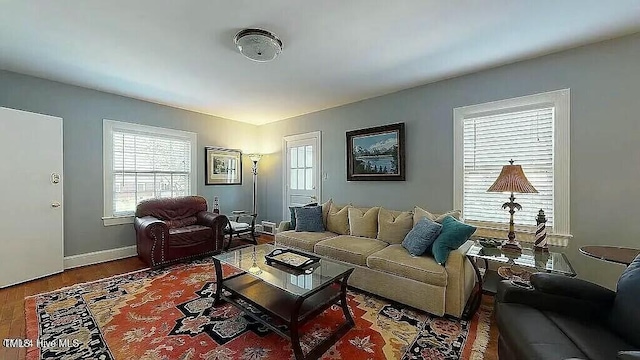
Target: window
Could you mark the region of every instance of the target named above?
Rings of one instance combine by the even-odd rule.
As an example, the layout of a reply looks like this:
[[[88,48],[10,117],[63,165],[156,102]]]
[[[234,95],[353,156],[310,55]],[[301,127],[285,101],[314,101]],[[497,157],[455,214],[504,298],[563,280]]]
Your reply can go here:
[[[514,220],[520,233],[534,234],[536,224],[535,219],[539,209],[544,209],[547,219],[547,228],[551,244],[553,236],[557,239],[556,244],[564,245],[569,234],[569,89],[454,109],[455,130],[454,203],[456,208],[462,209],[465,220],[478,226],[482,229],[507,229],[510,215],[500,206],[508,200],[508,195],[486,192],[498,176],[503,166],[512,158],[517,165],[521,165],[526,176],[539,193],[533,194],[514,194],[518,203],[522,205],[522,210],[516,212]]]
[[[113,225],[131,222],[137,203],[147,198],[171,197],[195,194],[197,190],[196,173],[196,143],[197,135],[194,133],[108,120],[103,121],[104,191],[104,217],[105,225]]]
[[[313,147],[309,145],[305,146],[293,147],[290,148],[290,160],[291,158],[290,173],[291,179],[290,184],[290,188],[294,190],[313,190]]]

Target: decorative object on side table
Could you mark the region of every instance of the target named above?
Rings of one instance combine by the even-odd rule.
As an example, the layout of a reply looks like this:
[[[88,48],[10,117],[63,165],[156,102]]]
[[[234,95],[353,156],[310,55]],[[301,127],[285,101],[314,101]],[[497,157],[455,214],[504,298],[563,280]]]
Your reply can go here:
[[[220,213],[219,202],[219,198],[220,197],[216,196],[212,199],[214,200],[213,205],[212,213],[218,214]]]
[[[546,238],[546,224],[547,220],[544,213],[543,209],[540,209],[537,217],[536,218],[537,226],[535,236],[535,251],[543,252],[547,252],[549,251]]]
[[[347,181],[405,181],[405,150],[404,123],[398,123],[389,125],[346,132],[347,152]]]
[[[238,150],[215,147],[205,147],[205,185],[237,185],[242,184],[242,164],[241,157],[242,153]]]
[[[504,165],[499,176],[486,192],[510,192],[509,202],[504,203],[502,206],[503,209],[509,209],[510,217],[508,239],[502,245],[502,250],[518,252],[522,249],[520,245],[515,239],[516,237],[514,229],[514,218],[515,210],[522,210],[521,205],[515,202],[514,193],[536,193],[538,192],[531,184],[526,177],[520,165],[513,165],[514,161],[510,160],[510,165]]]

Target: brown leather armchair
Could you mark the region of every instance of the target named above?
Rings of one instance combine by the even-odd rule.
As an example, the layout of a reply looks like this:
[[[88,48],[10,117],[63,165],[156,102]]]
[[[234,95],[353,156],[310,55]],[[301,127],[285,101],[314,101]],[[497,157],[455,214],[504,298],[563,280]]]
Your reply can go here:
[[[152,199],[141,201],[136,208],[134,225],[136,233],[138,257],[147,263],[150,267],[155,268],[167,265],[176,262],[213,254],[221,251],[223,242],[224,228],[228,222],[226,216],[208,212],[206,199],[200,196],[186,196],[184,197]]]

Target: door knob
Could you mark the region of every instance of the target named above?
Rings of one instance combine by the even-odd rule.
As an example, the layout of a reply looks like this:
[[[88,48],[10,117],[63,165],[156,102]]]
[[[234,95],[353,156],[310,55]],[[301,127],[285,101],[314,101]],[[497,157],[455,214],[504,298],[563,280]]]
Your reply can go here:
[[[52,208],[57,208],[61,206],[62,205],[58,202],[53,202],[51,205]]]
[[[315,196],[311,196],[309,197],[313,200],[317,200],[317,197]]]

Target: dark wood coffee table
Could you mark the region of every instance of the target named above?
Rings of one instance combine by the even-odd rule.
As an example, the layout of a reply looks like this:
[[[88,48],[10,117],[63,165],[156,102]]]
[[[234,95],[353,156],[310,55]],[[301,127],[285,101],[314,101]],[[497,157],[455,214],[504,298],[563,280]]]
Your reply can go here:
[[[638,254],[640,254],[640,249],[622,247],[610,246],[592,245],[594,246],[584,246],[579,249],[582,254],[598,259],[625,265],[629,265]]]
[[[295,359],[317,359],[342,337],[355,324],[347,304],[347,280],[355,268],[322,257],[319,262],[305,271],[294,270],[282,265],[267,265],[264,257],[276,248],[271,244],[262,244],[224,253],[214,257],[214,263],[217,281],[215,304],[226,301],[239,308],[246,314],[281,336],[291,341]],[[333,333],[306,354],[302,351],[299,331],[301,326],[311,320],[334,304],[340,303],[346,321]],[[265,314],[280,320],[288,328],[285,330],[265,320],[250,310],[249,306],[259,309]],[[222,267],[223,263],[242,271],[223,279]]]

